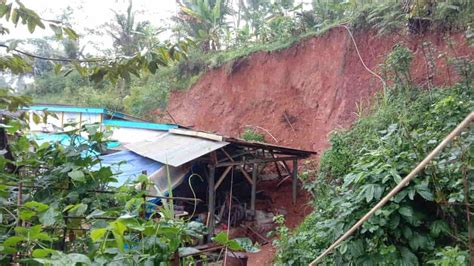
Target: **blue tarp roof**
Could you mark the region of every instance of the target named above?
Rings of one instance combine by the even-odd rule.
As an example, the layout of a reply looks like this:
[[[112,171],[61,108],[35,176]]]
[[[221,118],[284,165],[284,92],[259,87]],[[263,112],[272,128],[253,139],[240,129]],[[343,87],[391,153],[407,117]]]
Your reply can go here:
[[[127,150],[101,156],[102,161],[102,166],[111,166],[113,174],[116,174],[117,183],[111,183],[110,186],[118,187],[124,184],[128,180],[132,180],[138,176],[144,171],[146,171],[148,175],[152,174],[161,168],[162,164]],[[31,137],[40,145],[43,143],[47,142],[51,143],[56,142],[66,146],[71,144],[70,136],[66,134],[58,134],[36,133]],[[87,142],[84,138],[77,136],[77,142],[82,143]],[[113,148],[118,143],[114,142],[108,143],[108,148]],[[97,155],[94,151],[89,151],[89,154],[84,154],[84,156],[92,155],[90,153]],[[101,166],[97,165],[94,167],[97,168]]]
[[[111,183],[110,186],[118,187],[124,184],[127,180],[132,180],[138,176],[143,172],[141,171],[146,171],[148,175],[151,175],[162,167],[162,164],[147,158],[141,156],[137,154],[130,151],[126,150],[107,155],[100,156],[103,166],[111,166],[113,174],[117,174],[116,179],[119,181],[116,183]],[[125,162],[121,164],[121,162]]]

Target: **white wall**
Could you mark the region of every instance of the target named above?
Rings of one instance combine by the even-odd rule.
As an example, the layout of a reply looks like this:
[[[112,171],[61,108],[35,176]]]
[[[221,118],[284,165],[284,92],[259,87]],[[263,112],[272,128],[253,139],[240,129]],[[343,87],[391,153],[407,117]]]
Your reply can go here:
[[[45,114],[41,111],[28,111],[30,115],[29,118],[29,122],[30,130],[38,132],[38,131],[43,132],[51,132],[51,133],[60,131],[62,130],[55,129],[55,127],[62,128],[64,124],[71,123],[77,123],[77,127],[79,127],[79,124],[82,120],[82,124],[88,124],[97,123],[102,121],[102,114],[86,113],[81,113],[59,112],[48,112],[57,116],[57,117],[48,116],[46,124],[41,122],[37,124],[34,122],[32,113],[34,112],[42,117]]]
[[[77,127],[79,126],[79,122],[82,121],[81,125],[102,122],[102,114],[86,113],[58,112],[49,112],[56,114],[57,118],[48,116],[47,123],[42,123],[36,124],[33,120],[32,112],[36,112],[38,114],[43,115],[43,112],[39,111],[29,111],[30,114],[29,121],[31,131],[36,132],[43,132],[54,133],[63,131],[54,128],[53,125],[58,128],[63,128],[63,125],[69,123],[77,123]],[[167,132],[157,130],[133,128],[121,127],[122,128],[112,127],[113,132],[110,140],[118,141],[123,145],[136,142],[155,139]],[[68,128],[64,128],[64,130],[68,130]]]

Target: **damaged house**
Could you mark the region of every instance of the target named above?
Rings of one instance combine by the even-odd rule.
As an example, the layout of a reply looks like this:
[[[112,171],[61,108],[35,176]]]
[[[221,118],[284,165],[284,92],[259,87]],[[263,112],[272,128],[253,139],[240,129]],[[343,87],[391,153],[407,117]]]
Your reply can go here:
[[[209,234],[213,235],[217,225],[221,223],[227,226],[239,225],[242,221],[256,219],[257,213],[256,202],[259,196],[258,188],[264,172],[273,172],[275,177],[282,181],[292,180],[292,193],[287,197],[295,204],[298,191],[298,161],[310,157],[314,152],[257,142],[252,142],[211,133],[192,130],[178,125],[150,123],[127,115],[100,108],[82,108],[66,106],[33,106],[28,108],[28,112],[46,111],[56,113],[56,118],[46,124],[31,124],[32,131],[43,139],[58,140],[58,129],[71,122],[82,123],[98,123],[102,126],[114,126],[115,130],[112,136],[113,144],[107,153],[101,156],[103,165],[110,165],[117,176],[118,182],[109,184],[117,187],[144,173],[153,183],[142,189],[147,189],[147,201],[158,208],[162,200],[172,194],[178,214],[198,219],[208,226]]]

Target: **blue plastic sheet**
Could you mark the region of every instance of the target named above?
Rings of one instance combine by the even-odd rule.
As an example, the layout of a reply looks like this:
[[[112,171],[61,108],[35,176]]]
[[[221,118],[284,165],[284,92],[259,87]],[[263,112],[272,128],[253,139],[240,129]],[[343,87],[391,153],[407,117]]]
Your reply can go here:
[[[99,156],[102,160],[102,165],[111,167],[113,173],[116,174],[116,178],[118,182],[109,184],[112,186],[117,187],[122,185],[126,182],[134,179],[138,176],[144,171],[149,175],[153,174],[155,172],[163,166],[160,163],[147,158],[141,156],[131,151],[126,150],[107,155]]]

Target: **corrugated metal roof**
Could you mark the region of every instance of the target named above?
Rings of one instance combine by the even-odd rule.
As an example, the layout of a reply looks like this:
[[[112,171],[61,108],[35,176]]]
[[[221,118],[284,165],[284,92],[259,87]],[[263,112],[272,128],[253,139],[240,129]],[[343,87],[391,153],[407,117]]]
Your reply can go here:
[[[138,154],[156,161],[176,167],[180,166],[229,144],[228,142],[214,141],[206,139],[167,133],[154,140],[138,142],[126,145],[127,148]]]
[[[192,130],[183,128],[177,129],[170,129],[169,132],[178,135],[188,136],[192,136],[205,139],[219,141],[224,141],[237,146],[245,147],[258,148],[277,151],[290,155],[294,155],[304,157],[308,157],[312,155],[317,153],[313,151],[308,151],[294,148],[278,145],[267,143],[258,142],[252,141],[248,141],[241,139],[228,137],[214,133],[209,132]]]

